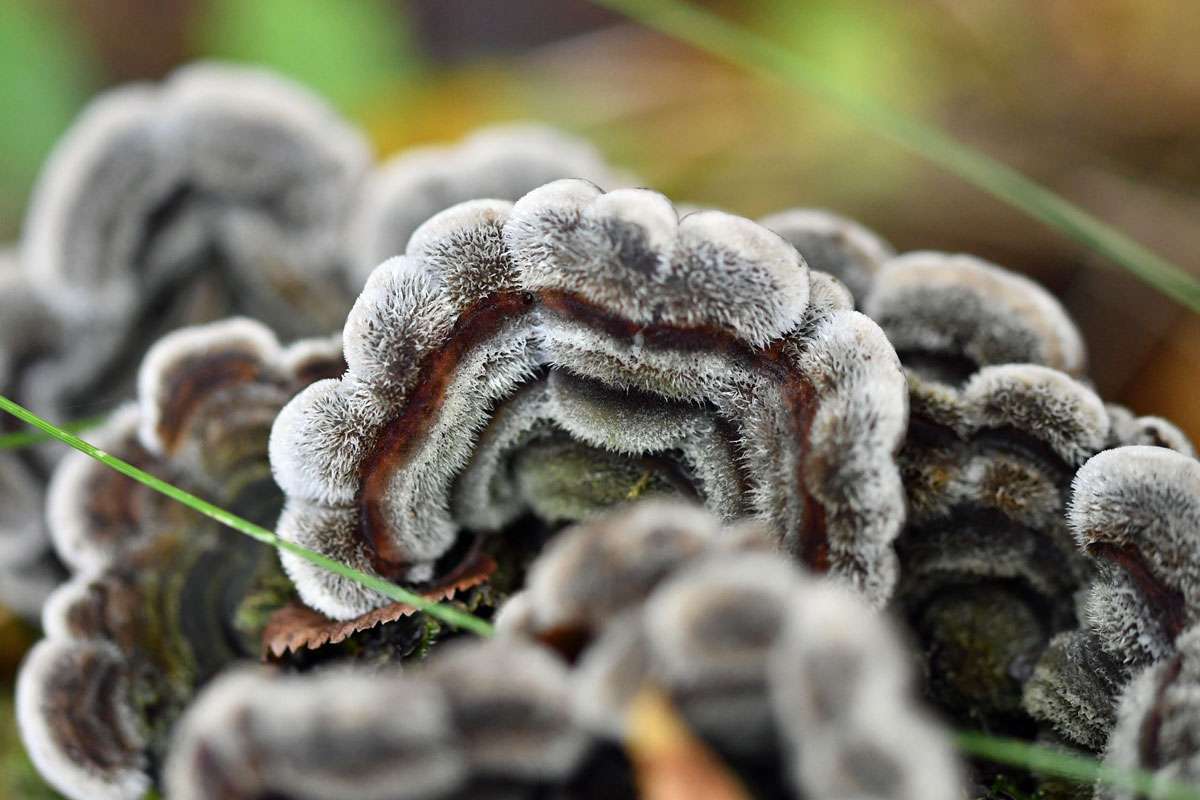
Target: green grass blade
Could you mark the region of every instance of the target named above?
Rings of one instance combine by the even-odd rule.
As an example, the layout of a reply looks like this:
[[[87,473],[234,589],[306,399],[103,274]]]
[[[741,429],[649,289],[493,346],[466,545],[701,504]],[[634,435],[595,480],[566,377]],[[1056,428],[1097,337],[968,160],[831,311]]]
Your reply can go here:
[[[54,436],[38,430],[31,431],[21,431],[0,435],[0,451],[25,447],[54,440]],[[99,426],[106,420],[107,416],[96,416],[60,424],[58,427],[70,433],[79,433]]]
[[[0,409],[36,428],[51,438],[62,442],[115,470],[241,533],[278,549],[292,553],[320,567],[372,589],[396,601],[408,604],[445,623],[484,636],[492,635],[492,626],[484,620],[450,606],[430,601],[381,578],[357,570],[317,552],[282,539],[276,533],[233,514],[99,449],[69,432],[41,418],[1,394]]]
[[[1110,767],[1092,758],[1066,753],[1020,740],[993,736],[975,732],[963,732],[956,736],[956,744],[963,753],[997,763],[1024,768],[1032,772],[1066,779],[1082,783],[1099,783],[1140,793],[1155,800],[1200,800],[1200,789],[1158,778],[1152,773],[1143,770],[1121,769]]]
[[[847,90],[826,74],[789,49],[680,0],[592,0],[597,4],[621,13],[646,26],[754,72],[790,84],[842,110],[876,132],[1089,247],[1193,311],[1200,312],[1200,281],[1156,253],[1012,168],[964,144],[935,127],[900,114],[879,101]]]

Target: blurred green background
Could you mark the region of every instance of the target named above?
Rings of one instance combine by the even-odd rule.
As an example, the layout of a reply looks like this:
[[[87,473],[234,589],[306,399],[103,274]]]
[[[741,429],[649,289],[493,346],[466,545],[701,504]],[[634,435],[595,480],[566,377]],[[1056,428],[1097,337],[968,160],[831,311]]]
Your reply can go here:
[[[188,59],[216,57],[269,65],[314,87],[369,131],[382,155],[419,143],[452,139],[488,121],[533,118],[556,124],[593,139],[610,156],[677,200],[716,205],[751,216],[794,205],[823,206],[858,218],[904,249],[927,248],[968,251],[1034,276],[1059,293],[1083,328],[1092,352],[1093,377],[1106,397],[1127,402],[1140,412],[1168,415],[1200,439],[1200,414],[1191,396],[1195,366],[1200,360],[1200,321],[1119,271],[1099,267],[1099,258],[984,194],[898,150],[868,130],[805,97],[746,75],[579,0],[0,0],[0,237],[17,237],[28,190],[45,155],[90,95],[113,83],[159,78]],[[737,24],[751,27],[807,57],[844,85],[935,123],[1030,175],[1196,274],[1200,271],[1200,39],[1200,6],[1192,0],[762,0],[704,3]]]

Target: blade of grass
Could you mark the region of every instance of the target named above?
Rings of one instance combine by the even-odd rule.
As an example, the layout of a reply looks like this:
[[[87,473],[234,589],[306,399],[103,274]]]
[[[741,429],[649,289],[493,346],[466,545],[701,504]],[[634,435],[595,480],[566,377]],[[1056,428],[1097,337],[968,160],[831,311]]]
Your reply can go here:
[[[489,623],[454,607],[430,601],[381,578],[360,571],[317,552],[280,538],[277,534],[216,506],[192,494],[103,451],[69,432],[45,420],[6,397],[0,394],[0,409],[36,428],[51,438],[62,442],[115,470],[249,537],[284,551],[292,553],[316,565],[374,590],[396,601],[410,605],[447,624],[484,636],[492,635],[492,627]]]
[[[1200,789],[1179,783],[1157,778],[1153,773],[1143,770],[1114,768],[1088,757],[1066,753],[1047,747],[1020,740],[973,732],[962,732],[956,735],[956,743],[961,752],[997,763],[1024,768],[1032,772],[1071,780],[1082,783],[1098,783],[1139,793],[1156,800],[1200,800]]]
[[[35,430],[31,431],[21,431],[0,435],[0,450],[15,449],[53,440],[55,437],[41,431]],[[70,433],[78,433],[97,427],[103,423],[107,417],[101,415],[60,424],[58,427]]]
[[[728,23],[719,16],[678,0],[591,0],[596,4],[621,13],[647,27],[682,41],[750,71],[789,84],[815,96],[861,121],[865,126],[1096,251],[1194,312],[1200,312],[1200,280],[1122,233],[1014,169],[962,143],[936,127],[905,116],[877,100],[848,91],[829,76],[792,51],[757,34]]]

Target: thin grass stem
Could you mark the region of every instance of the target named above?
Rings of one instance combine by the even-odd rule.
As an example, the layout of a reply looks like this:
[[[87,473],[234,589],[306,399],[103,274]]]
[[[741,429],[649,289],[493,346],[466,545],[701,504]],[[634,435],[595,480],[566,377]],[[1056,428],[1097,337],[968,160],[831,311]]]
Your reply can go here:
[[[1090,784],[1098,783],[1139,793],[1152,800],[1200,800],[1200,789],[1160,778],[1144,770],[1115,768],[1091,758],[1070,753],[1020,740],[974,732],[962,732],[956,735],[956,744],[963,753],[996,763],[1020,767],[1039,774]]]
[[[717,15],[678,0],[592,0],[597,4],[621,13],[649,28],[687,43],[745,69],[805,91],[852,116],[874,132],[889,139],[1099,253],[1194,312],[1200,312],[1200,280],[1138,242],[1016,170],[963,143],[934,126],[899,113],[878,100],[848,90],[830,76],[789,49],[755,33],[730,24]]]
[[[211,518],[224,525],[252,538],[281,550],[294,554],[316,565],[371,589],[395,601],[407,604],[445,623],[482,636],[490,636],[494,630],[488,622],[451,606],[430,601],[389,581],[360,571],[317,552],[283,539],[273,532],[221,508],[101,450],[71,433],[43,419],[5,396],[0,395],[0,409],[36,428],[51,438],[64,443],[126,476]]]
[[[39,430],[31,431],[18,431],[0,436],[0,450],[17,449],[55,440],[53,436]],[[104,415],[97,416],[59,424],[58,427],[70,433],[79,433],[100,426],[108,417]]]

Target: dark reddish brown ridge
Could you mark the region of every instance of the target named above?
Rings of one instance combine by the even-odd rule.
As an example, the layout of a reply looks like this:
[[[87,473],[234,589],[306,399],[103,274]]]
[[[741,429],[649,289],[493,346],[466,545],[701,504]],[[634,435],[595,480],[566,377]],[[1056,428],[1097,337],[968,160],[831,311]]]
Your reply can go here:
[[[1182,592],[1161,582],[1153,573],[1141,552],[1133,545],[1120,546],[1104,542],[1094,542],[1087,545],[1087,551],[1094,556],[1104,559],[1119,566],[1133,581],[1144,598],[1151,606],[1168,639],[1174,640],[1186,627],[1186,605]],[[1088,536],[1095,536],[1095,532],[1089,532]]]
[[[1138,741],[1140,766],[1145,769],[1156,770],[1162,766],[1162,758],[1160,736],[1166,710],[1165,705],[1165,696],[1170,687],[1181,675],[1183,664],[1183,655],[1177,652],[1165,666],[1155,691],[1155,697],[1152,707],[1140,726]]]
[[[441,406],[457,366],[466,353],[492,336],[505,322],[538,306],[623,341],[640,336],[644,345],[654,348],[722,353],[745,366],[762,370],[777,378],[795,424],[797,440],[805,443],[815,414],[815,390],[810,381],[784,359],[782,341],[758,351],[716,326],[685,327],[662,324],[643,324],[626,319],[576,295],[558,290],[545,290],[537,294],[504,292],[482,299],[463,312],[451,332],[446,345],[425,357],[412,393],[400,414],[386,425],[360,468],[359,521],[361,533],[372,552],[372,565],[379,574],[394,579],[400,577],[409,565],[406,554],[388,537],[381,506],[390,476],[406,462],[423,438],[430,421]],[[806,490],[804,498],[807,525],[798,542],[799,557],[816,570],[828,570],[829,562],[824,508]],[[803,487],[802,462],[797,461],[797,485]]]
[[[249,353],[234,351],[190,358],[170,370],[165,402],[157,430],[168,452],[174,449],[188,419],[206,396],[223,387],[253,382],[261,377],[264,365],[258,357]]]

